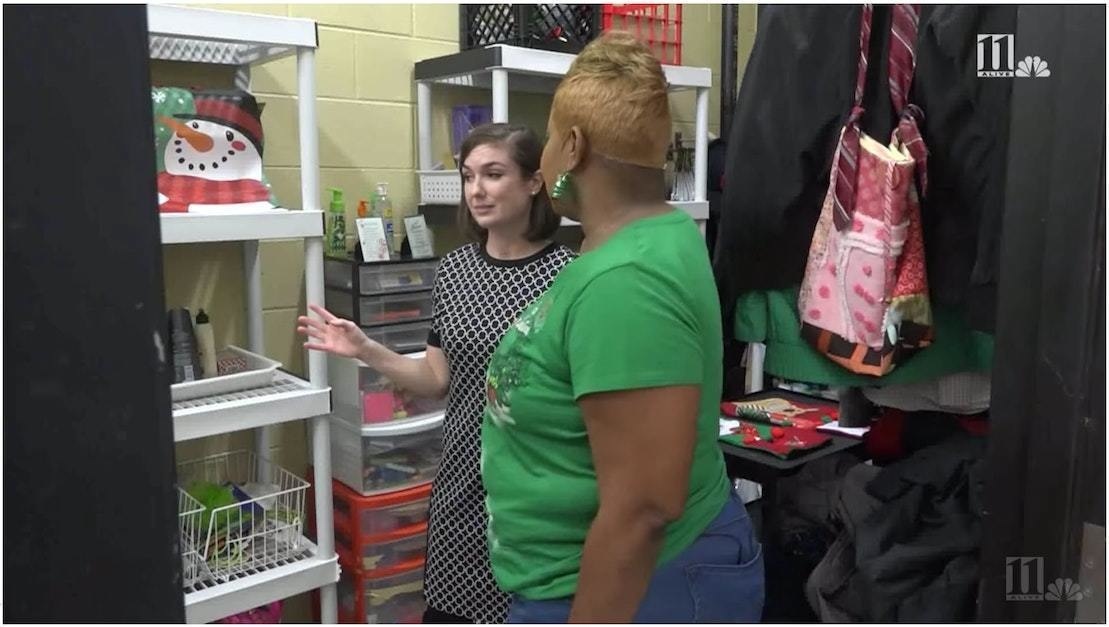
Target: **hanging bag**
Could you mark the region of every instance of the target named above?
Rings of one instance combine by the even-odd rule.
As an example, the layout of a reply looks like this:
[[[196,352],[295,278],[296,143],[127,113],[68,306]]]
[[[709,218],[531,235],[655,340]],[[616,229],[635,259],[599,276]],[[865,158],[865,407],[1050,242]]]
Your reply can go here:
[[[888,373],[915,351],[931,343],[933,332],[929,299],[919,198],[926,192],[926,149],[917,125],[924,116],[919,108],[907,102],[915,68],[915,46],[919,13],[918,5],[894,5],[891,28],[888,83],[891,100],[900,117],[887,146],[864,133],[859,126],[867,69],[873,6],[863,5],[860,29],[860,48],[854,106],[840,135],[832,163],[830,183],[813,236],[799,298],[803,337],[817,350],[845,368],[856,373],[877,376]]]

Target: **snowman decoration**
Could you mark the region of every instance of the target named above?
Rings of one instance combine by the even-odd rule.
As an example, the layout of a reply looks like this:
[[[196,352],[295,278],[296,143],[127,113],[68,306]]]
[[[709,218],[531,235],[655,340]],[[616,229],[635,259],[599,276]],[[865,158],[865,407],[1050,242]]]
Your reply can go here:
[[[162,116],[161,121],[174,132],[164,150],[165,171],[158,174],[158,195],[160,211],[164,213],[237,213],[273,209],[269,190],[262,181],[262,157],[263,135],[257,103],[249,93],[239,91],[232,94],[197,94],[195,114],[179,114],[171,118]]]

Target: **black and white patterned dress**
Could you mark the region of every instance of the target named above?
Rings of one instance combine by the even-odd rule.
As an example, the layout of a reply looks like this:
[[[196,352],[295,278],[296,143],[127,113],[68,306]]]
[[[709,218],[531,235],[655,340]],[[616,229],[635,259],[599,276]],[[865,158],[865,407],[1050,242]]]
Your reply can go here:
[[[503,623],[507,616],[509,597],[498,588],[491,571],[487,541],[487,516],[480,474],[480,433],[486,398],[486,372],[491,355],[508,327],[524,308],[545,292],[561,269],[575,257],[573,251],[554,242],[532,256],[520,260],[502,261],[488,257],[482,245],[470,244],[449,253],[439,264],[434,284],[433,317],[428,344],[442,348],[449,366],[450,382],[444,426],[443,458],[432,489],[424,586],[428,604],[435,609],[483,623]]]

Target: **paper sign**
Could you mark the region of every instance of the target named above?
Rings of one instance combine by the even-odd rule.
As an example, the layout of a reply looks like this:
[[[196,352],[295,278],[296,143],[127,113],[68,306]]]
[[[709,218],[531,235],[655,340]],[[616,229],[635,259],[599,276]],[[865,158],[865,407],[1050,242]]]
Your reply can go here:
[[[430,234],[423,215],[418,215],[404,218],[405,228],[413,258],[429,258],[434,256],[433,247],[431,241]]]
[[[388,242],[382,218],[358,218],[356,222],[361,249],[364,261],[386,261],[390,259]]]

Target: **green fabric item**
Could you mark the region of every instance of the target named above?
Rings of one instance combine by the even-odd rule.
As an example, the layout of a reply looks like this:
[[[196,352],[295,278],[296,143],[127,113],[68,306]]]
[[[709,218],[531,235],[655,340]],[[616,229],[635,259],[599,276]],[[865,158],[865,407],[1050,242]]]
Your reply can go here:
[[[801,338],[797,304],[799,288],[744,293],[737,300],[734,333],[737,340],[747,342],[762,342],[767,345],[764,372],[789,380],[841,387],[888,385],[920,382],[959,372],[986,372],[992,368],[994,344],[993,336],[970,329],[959,311],[951,308],[933,307],[935,338],[933,344],[914,355],[890,373],[880,378],[858,375],[845,369],[819,353]]]
[[[668,560],[689,546],[723,508],[730,490],[717,440],[722,373],[722,343],[719,302],[702,237],[687,213],[676,211],[630,223],[601,246],[565,266],[547,293],[526,309],[506,333],[492,357],[488,371],[487,404],[482,427],[482,478],[488,497],[490,557],[499,587],[532,600],[568,597],[576,592],[584,542],[598,509],[598,487],[588,435],[577,400],[591,393],[690,384],[702,387],[689,489],[684,515],[668,526],[659,560]],[[640,451],[646,463],[650,463],[651,451]]]

